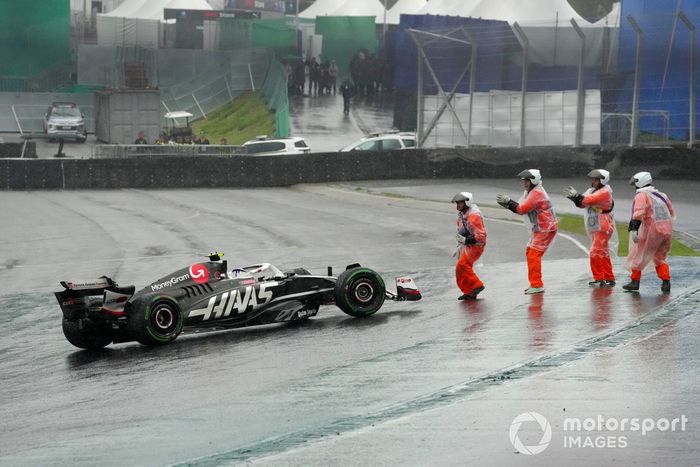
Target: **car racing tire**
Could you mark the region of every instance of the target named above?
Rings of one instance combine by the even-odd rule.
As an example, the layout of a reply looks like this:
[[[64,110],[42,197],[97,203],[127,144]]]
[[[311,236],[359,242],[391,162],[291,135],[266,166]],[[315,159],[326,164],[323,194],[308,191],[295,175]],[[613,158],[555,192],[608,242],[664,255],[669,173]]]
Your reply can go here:
[[[371,269],[359,267],[347,270],[340,274],[335,285],[334,292],[336,305],[345,313],[351,316],[358,317],[364,317],[369,316],[377,312],[383,304],[385,299],[385,285],[383,280],[380,275]]]
[[[101,349],[113,342],[113,336],[111,330],[105,325],[100,325],[88,320],[69,320],[64,318],[62,321],[62,327],[64,335],[69,342],[76,347],[88,350],[96,350]]]
[[[153,346],[166,344],[176,339],[183,329],[184,319],[182,312],[176,301],[170,297],[159,296],[153,298],[150,303],[133,306],[127,312],[128,330],[135,340],[144,345]]]

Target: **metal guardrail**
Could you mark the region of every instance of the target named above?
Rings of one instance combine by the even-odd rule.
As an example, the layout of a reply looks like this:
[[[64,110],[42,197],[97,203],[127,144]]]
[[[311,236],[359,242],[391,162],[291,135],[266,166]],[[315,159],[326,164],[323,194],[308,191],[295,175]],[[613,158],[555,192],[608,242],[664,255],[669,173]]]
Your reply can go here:
[[[197,145],[175,144],[165,144],[163,145],[96,145],[93,149],[92,154],[92,158],[99,159],[113,159],[139,157],[166,156],[197,156],[246,155],[246,148],[242,146],[226,145]]]

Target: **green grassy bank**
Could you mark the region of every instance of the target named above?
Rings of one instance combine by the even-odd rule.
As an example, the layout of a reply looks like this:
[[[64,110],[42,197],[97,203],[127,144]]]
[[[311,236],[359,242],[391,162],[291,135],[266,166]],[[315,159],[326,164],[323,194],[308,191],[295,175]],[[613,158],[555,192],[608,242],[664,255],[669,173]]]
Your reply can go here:
[[[241,95],[232,102],[223,106],[208,114],[206,119],[200,119],[192,124],[194,135],[205,134],[211,144],[218,144],[221,138],[226,138],[227,144],[234,145],[239,145],[260,135],[272,136],[274,132],[274,114],[269,111],[261,95],[257,92],[250,92]]]

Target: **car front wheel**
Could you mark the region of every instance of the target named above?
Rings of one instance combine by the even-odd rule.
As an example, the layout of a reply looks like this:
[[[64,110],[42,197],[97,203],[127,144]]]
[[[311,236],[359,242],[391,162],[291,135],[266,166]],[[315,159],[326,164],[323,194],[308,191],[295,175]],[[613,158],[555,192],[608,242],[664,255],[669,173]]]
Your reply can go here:
[[[347,270],[340,274],[337,280],[334,291],[336,305],[344,312],[349,315],[356,317],[364,317],[369,316],[377,312],[383,304],[385,299],[385,285],[383,280],[380,275],[371,269],[359,267]]]

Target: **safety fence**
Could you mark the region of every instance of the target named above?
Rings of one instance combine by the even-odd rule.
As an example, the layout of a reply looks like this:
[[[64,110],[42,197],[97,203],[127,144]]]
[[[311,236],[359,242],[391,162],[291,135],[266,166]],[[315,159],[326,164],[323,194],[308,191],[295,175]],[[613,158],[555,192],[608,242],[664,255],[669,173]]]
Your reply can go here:
[[[173,111],[189,111],[196,118],[205,118],[209,112],[231,101],[242,93],[260,88],[266,75],[272,55],[266,49],[254,48],[219,51],[180,49],[156,49],[152,48],[82,45],[79,49],[79,82],[111,88],[128,88],[128,67],[139,64],[139,86],[160,89],[163,113]],[[168,122],[162,121],[163,127]]]
[[[469,122],[471,117],[471,125],[461,126],[451,113],[445,113],[444,102],[439,96],[424,96],[424,122],[435,122],[433,129],[425,138],[423,145],[429,147],[458,146],[519,147],[522,137],[528,146],[573,146],[577,144],[577,129],[575,124],[577,117],[577,91],[541,92],[527,92],[524,97],[520,92],[493,91],[489,93],[473,93],[473,100],[469,94],[455,94],[451,101],[454,113],[462,122]],[[579,145],[600,145],[601,139],[600,108],[600,92],[596,90],[588,90],[584,93],[583,116]],[[525,109],[524,130],[522,133],[520,116],[524,105]]]
[[[264,83],[263,77],[268,64],[261,62],[249,64],[232,64],[229,70],[219,75],[210,75],[204,74],[200,77],[184,82],[161,88],[161,98],[164,112],[177,111],[187,111],[193,114],[195,119],[207,117],[208,113],[229,102],[245,92],[255,90]],[[162,121],[164,128],[166,123]]]
[[[615,4],[612,14],[594,22],[578,19],[540,21],[536,24],[442,16],[403,15],[396,35],[395,86],[398,91],[397,126],[402,130],[417,130],[422,146],[514,146],[519,147],[549,145],[692,145],[696,143],[698,103],[696,28],[700,25],[700,1],[676,2],[655,2],[630,0]]]
[[[44,131],[44,122],[48,109],[52,102],[71,102],[77,104],[85,117],[86,129],[88,133],[93,133],[95,129],[94,122],[94,99],[91,93],[27,93],[0,92],[0,132],[17,133],[40,133]]]
[[[135,157],[190,156],[195,156],[199,155],[203,156],[240,155],[246,154],[246,150],[244,146],[224,145],[181,145],[166,144],[162,145],[96,145],[93,149],[92,154],[92,158],[101,159],[121,159]]]
[[[74,65],[70,60],[66,62],[53,64],[34,73],[27,75],[21,75],[17,76],[5,75],[0,76],[0,92],[47,92],[65,89],[70,87],[73,81]]]
[[[125,80],[125,67],[134,62],[141,63],[141,86],[150,89],[160,88],[162,113],[181,110],[192,113],[195,119],[204,117],[213,110],[231,101],[244,92],[259,90],[270,71],[271,54],[263,49],[241,49],[230,51],[217,51],[162,49],[145,49],[133,47],[105,47],[90,45],[80,45],[79,52],[79,92],[42,93],[34,92],[0,92],[0,132],[18,132],[23,133],[44,132],[44,116],[52,102],[72,102],[77,104],[84,114],[88,133],[95,133],[95,122],[93,88],[131,88]],[[270,81],[268,87],[273,104],[284,112],[286,94],[281,96],[275,81]],[[275,69],[269,78],[279,80],[279,70]],[[280,116],[280,129],[288,128],[284,118]],[[168,122],[163,119],[160,126],[165,128]]]
[[[275,113],[275,137],[286,137],[290,135],[289,121],[288,78],[285,68],[278,60],[272,60],[268,68],[261,90],[263,96],[269,109]]]

